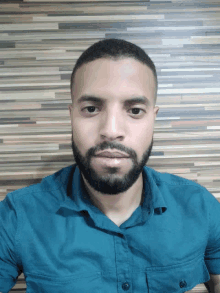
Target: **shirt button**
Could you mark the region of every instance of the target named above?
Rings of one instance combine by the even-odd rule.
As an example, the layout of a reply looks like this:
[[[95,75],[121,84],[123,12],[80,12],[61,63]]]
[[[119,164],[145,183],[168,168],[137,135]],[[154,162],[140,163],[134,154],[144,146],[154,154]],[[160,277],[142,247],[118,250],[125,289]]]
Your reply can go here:
[[[187,284],[185,280],[182,280],[182,282],[181,280],[179,284],[180,288],[184,288],[188,285]]]
[[[122,289],[125,291],[129,290],[130,286],[130,284],[126,282],[122,284]]]

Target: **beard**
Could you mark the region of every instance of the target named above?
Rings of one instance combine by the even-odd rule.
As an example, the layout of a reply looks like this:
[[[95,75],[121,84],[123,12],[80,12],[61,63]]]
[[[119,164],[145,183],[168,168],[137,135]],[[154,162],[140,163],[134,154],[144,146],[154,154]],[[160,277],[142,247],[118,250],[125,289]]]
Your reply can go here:
[[[151,142],[149,146],[143,155],[141,160],[138,163],[137,155],[135,151],[120,144],[113,142],[106,141],[96,146],[89,149],[84,157],[80,152],[73,139],[73,133],[72,136],[72,149],[75,160],[81,172],[84,176],[87,181],[95,190],[104,194],[110,194],[115,195],[127,191],[136,181],[141,173],[149,158],[152,150],[153,144],[153,136]],[[132,161],[132,166],[128,172],[121,177],[117,175],[119,167],[108,167],[108,175],[99,175],[96,171],[91,165],[91,160],[95,153],[99,151],[107,150],[108,149],[112,149],[121,151],[127,153]]]

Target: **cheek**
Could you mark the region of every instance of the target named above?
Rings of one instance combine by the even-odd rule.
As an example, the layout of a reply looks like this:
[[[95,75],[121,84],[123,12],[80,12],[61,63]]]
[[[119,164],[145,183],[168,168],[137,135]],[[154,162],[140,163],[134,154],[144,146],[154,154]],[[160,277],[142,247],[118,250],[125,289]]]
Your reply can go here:
[[[73,135],[73,139],[75,143],[83,155],[86,151],[93,146],[94,146],[95,130],[94,126],[91,125],[87,123],[84,122],[86,121],[81,121],[80,119],[77,119],[73,120],[73,130],[72,128]]]
[[[146,122],[138,124],[136,124],[132,131],[134,135],[134,137],[141,142],[146,143],[149,141],[151,141],[153,133],[154,125],[153,121],[151,121],[147,120]]]
[[[143,156],[142,155],[146,150],[149,146],[152,140],[153,134],[153,130],[154,128],[152,123],[145,123],[141,125],[137,125],[133,132],[134,133],[133,140],[135,144],[136,147],[134,148],[136,149],[139,156]]]

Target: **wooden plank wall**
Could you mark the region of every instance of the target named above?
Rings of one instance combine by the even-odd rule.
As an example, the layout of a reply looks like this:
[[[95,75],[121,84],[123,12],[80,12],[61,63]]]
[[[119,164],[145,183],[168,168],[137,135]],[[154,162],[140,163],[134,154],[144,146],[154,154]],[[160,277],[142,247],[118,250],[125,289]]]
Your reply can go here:
[[[204,186],[220,200],[220,87],[219,82],[220,78],[220,4],[220,0],[182,1],[173,0],[131,1],[61,1],[22,0],[0,2],[0,201],[4,198],[8,192],[39,182],[42,178],[60,169],[73,163],[71,144],[71,125],[67,106],[71,102],[69,86],[70,75],[76,60],[85,49],[98,40],[105,38],[121,38],[133,42],[145,49],[155,63],[158,70],[159,88],[157,105],[161,108],[155,125],[153,153],[148,165],[159,171],[172,173],[195,181]],[[25,283],[21,276],[15,288],[20,292],[25,292]],[[199,285],[191,292],[206,292],[203,285]]]

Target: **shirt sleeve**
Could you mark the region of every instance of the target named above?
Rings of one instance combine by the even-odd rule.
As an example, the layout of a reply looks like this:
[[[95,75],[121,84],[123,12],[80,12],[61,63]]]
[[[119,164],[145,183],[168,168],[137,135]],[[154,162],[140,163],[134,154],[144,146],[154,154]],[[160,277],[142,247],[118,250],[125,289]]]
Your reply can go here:
[[[18,263],[16,257],[16,246],[15,239],[17,227],[17,214],[13,197],[12,198],[11,194],[6,196],[4,200],[0,202],[0,292],[5,293],[10,291],[10,290],[15,284],[18,276],[21,272],[18,267]]]
[[[207,195],[209,199],[209,228],[208,235],[209,235],[205,253],[205,262],[207,267],[210,274],[220,274],[220,204],[218,200],[211,194],[207,191],[206,192],[210,194],[208,195],[207,193]]]

